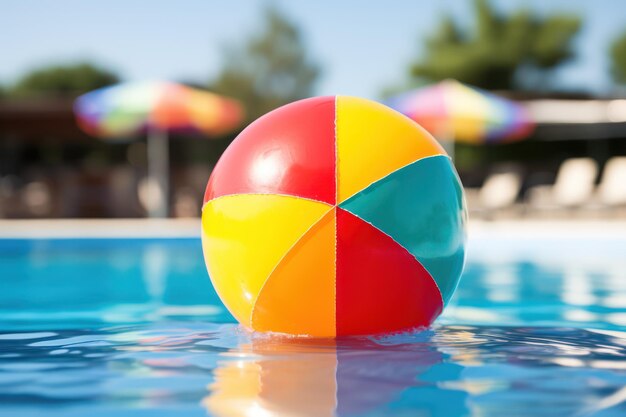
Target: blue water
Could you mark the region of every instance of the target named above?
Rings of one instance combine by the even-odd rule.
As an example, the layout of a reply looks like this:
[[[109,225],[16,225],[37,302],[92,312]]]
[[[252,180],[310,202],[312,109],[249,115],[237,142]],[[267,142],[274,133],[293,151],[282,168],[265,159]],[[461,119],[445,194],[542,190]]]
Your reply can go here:
[[[448,309],[431,330],[406,334],[333,340],[299,339],[253,334],[238,327],[220,303],[207,278],[198,239],[10,240],[0,240],[0,416],[322,416],[626,416],[626,239],[519,239],[498,237],[471,240],[466,271]]]

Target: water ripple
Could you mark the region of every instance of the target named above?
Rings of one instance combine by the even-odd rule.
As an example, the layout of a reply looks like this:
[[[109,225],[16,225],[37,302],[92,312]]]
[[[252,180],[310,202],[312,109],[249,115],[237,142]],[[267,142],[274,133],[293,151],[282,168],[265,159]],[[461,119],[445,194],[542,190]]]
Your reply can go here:
[[[421,410],[434,416],[463,415],[609,415],[626,411],[620,390],[626,383],[626,332],[564,328],[441,326],[420,332],[374,337],[341,338],[334,340],[286,337],[252,334],[234,325],[225,325],[172,322],[167,324],[111,327],[90,331],[73,330],[44,333],[0,334],[0,352],[11,357],[0,357],[0,409],[11,416],[30,415],[45,408],[47,415],[85,415],[105,411],[111,415],[124,409],[150,411],[155,415],[167,415],[168,407],[176,407],[180,415],[274,415],[386,415],[391,411],[413,415]]]

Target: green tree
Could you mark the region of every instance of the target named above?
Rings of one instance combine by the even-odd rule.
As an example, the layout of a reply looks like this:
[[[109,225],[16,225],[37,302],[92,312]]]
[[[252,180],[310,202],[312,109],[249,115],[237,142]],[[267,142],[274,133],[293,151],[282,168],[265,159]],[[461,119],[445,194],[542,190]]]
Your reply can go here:
[[[89,63],[79,63],[71,65],[60,65],[36,69],[22,77],[13,88],[11,94],[18,96],[74,96],[98,88],[119,82],[119,77],[114,73],[108,70],[101,68]]]
[[[551,71],[574,56],[573,41],[581,26],[581,19],[575,16],[559,14],[545,17],[538,17],[523,9],[506,16],[496,12],[486,0],[475,0],[475,16],[472,31],[464,31],[449,17],[444,18],[434,34],[425,41],[425,55],[411,66],[411,75],[413,81],[430,82],[451,78],[486,89],[510,89],[543,88],[550,75]]]
[[[246,106],[247,120],[251,121],[271,110],[295,100],[305,98],[311,95],[320,71],[318,67],[309,56],[298,28],[275,8],[268,8],[265,12],[265,21],[261,30],[243,43],[232,46],[226,50],[224,66],[219,74],[209,85],[211,90],[240,100]]]
[[[618,84],[626,84],[626,32],[624,32],[615,39],[612,44],[610,49],[611,65],[611,74],[614,81]]]

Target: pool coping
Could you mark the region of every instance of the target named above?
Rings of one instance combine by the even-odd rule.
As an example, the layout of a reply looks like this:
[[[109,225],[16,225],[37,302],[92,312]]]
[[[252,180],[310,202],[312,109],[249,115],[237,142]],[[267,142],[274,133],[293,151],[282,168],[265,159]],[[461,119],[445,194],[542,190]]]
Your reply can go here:
[[[200,219],[191,218],[189,219],[56,219],[0,220],[0,239],[51,239],[74,238],[78,239],[85,238],[195,238],[200,237]]]
[[[187,218],[185,219],[29,219],[0,219],[0,239],[110,238],[200,238],[200,218]],[[563,238],[611,238],[626,239],[626,220],[581,220],[577,219],[549,220],[500,220],[496,221],[470,220],[467,234],[473,239],[496,237],[507,237],[527,239],[558,237]]]
[[[496,237],[500,238],[533,239],[561,238],[566,239],[590,239],[597,238],[626,240],[626,220],[620,219],[603,219],[537,219],[523,220],[503,220],[495,221],[473,220],[469,222],[468,234],[472,239],[491,238]]]

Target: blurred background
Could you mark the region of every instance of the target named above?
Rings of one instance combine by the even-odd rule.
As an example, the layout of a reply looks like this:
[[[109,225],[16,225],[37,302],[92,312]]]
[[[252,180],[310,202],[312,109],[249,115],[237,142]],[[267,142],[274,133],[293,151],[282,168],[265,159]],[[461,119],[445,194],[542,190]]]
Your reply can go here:
[[[626,9],[620,1],[515,1],[493,0],[383,3],[343,2],[232,1],[226,2],[183,1],[83,2],[78,0],[36,1],[4,1],[0,7],[2,62],[0,69],[0,218],[198,217],[209,173],[224,149],[249,122],[280,105],[313,95],[355,95],[381,101],[416,119],[433,133],[453,155],[467,194],[471,214],[485,219],[536,218],[625,218],[626,212]],[[148,88],[136,89],[114,102],[127,108],[99,108],[105,99],[89,102],[86,117],[76,100],[80,95],[116,84],[161,86],[166,82],[196,93],[207,91],[216,95],[180,99],[189,111],[188,99],[229,119],[212,127],[194,125],[178,111],[155,129]],[[220,119],[200,112],[199,120]],[[143,107],[137,111],[138,95]],[[106,129],[122,125],[128,129]]]

